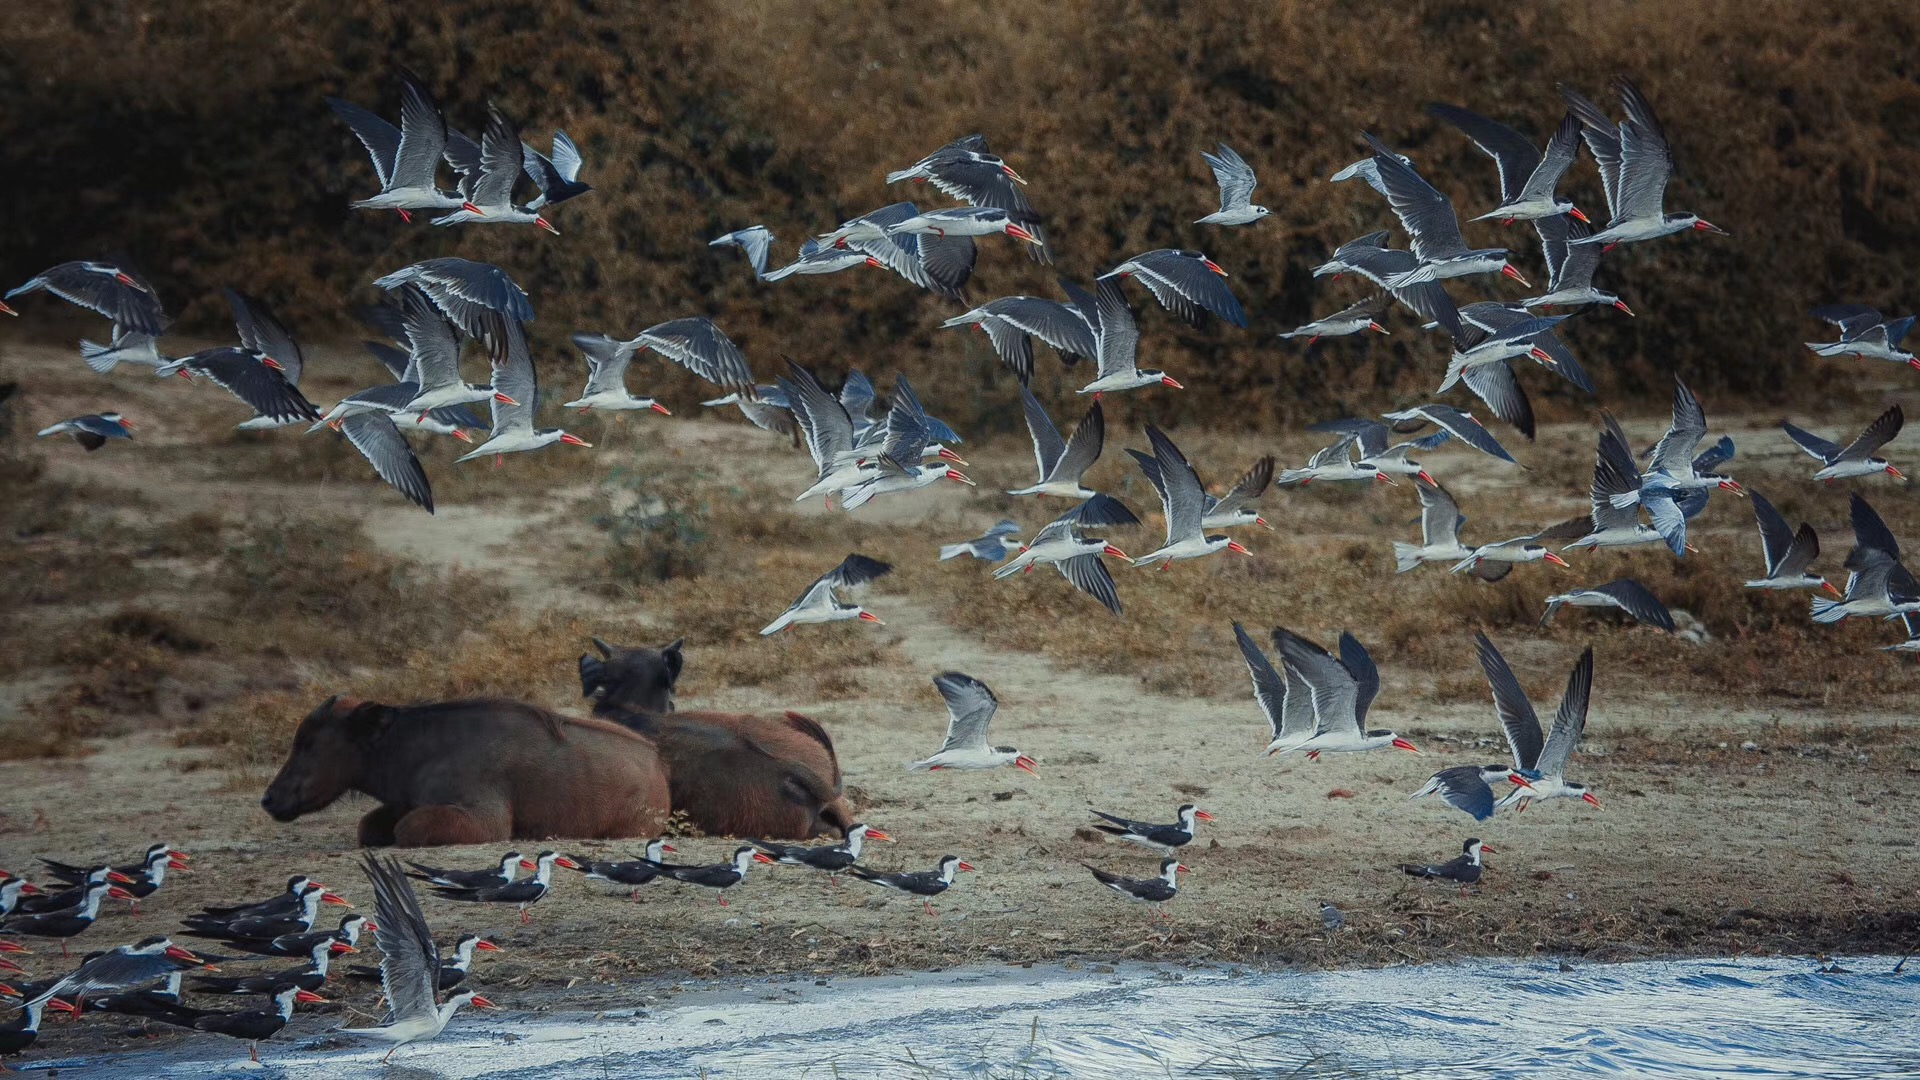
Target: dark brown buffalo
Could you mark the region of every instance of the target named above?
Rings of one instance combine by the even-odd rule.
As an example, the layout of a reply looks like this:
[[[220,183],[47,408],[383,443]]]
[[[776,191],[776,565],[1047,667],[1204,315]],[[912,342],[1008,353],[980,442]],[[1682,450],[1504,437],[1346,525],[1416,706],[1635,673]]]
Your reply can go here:
[[[361,791],[383,804],[360,819],[361,845],[414,847],[556,837],[605,838],[657,835],[670,810],[667,776],[654,744],[619,725],[596,719],[567,717],[515,701],[482,699],[411,706],[391,706],[335,696],[314,710],[299,726],[288,759],[261,799],[263,808],[277,820],[288,821],[326,807],[348,791]]]
[[[707,834],[803,839],[829,834],[844,836],[854,820],[841,795],[841,775],[831,737],[816,721],[789,711],[778,717],[714,712],[675,712],[672,691],[683,666],[683,639],[661,648],[614,647],[594,637],[599,657],[585,655],[579,658],[583,695],[593,700],[595,715],[621,724],[654,740],[670,775],[673,808]]]

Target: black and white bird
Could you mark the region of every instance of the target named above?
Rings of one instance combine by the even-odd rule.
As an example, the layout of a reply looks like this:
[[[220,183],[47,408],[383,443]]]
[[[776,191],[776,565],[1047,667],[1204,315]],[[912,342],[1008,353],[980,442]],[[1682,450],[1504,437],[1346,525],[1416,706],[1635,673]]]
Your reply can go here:
[[[317,992],[328,981],[332,957],[338,952],[351,951],[351,947],[335,939],[316,941],[308,952],[306,962],[293,968],[247,976],[199,976],[194,979],[192,989],[196,993],[227,996],[274,994],[290,986]]]
[[[182,1008],[176,1011],[164,1011],[154,1014],[153,1018],[171,1024],[249,1041],[250,1061],[258,1063],[258,1041],[271,1038],[291,1022],[294,1005],[298,1002],[326,1002],[326,998],[297,986],[286,986],[273,993],[271,1008],[228,1011],[213,1011]]]
[[[1165,517],[1165,543],[1159,548],[1134,560],[1136,567],[1160,563],[1165,566],[1177,561],[1198,558],[1223,550],[1250,555],[1248,549],[1227,535],[1208,535],[1203,531],[1208,497],[1193,467],[1175,444],[1155,426],[1147,424],[1146,431],[1159,479],[1158,488]],[[1146,456],[1136,454],[1136,462]]]
[[[1372,135],[1362,136],[1374,152],[1374,163],[1389,204],[1409,236],[1418,265],[1384,282],[1389,287],[1397,288],[1420,283],[1495,272],[1527,285],[1525,277],[1510,263],[1507,248],[1470,249],[1465,245],[1453,203]]]
[[[1494,815],[1497,797],[1493,786],[1507,781],[1518,787],[1529,787],[1532,782],[1509,766],[1496,763],[1481,766],[1469,765],[1452,767],[1435,772],[1423,787],[1410,796],[1410,800],[1437,793],[1448,805],[1467,813],[1476,820],[1485,821]]]
[[[495,952],[502,951],[500,946],[476,934],[463,934],[457,941],[451,955],[442,959],[437,989],[444,994],[458,987],[469,975],[477,951]],[[349,977],[356,979],[381,979],[381,970],[376,967],[359,965],[349,968]]]
[[[890,572],[891,565],[855,553],[850,555],[840,564],[814,581],[789,608],[760,631],[760,636],[768,636],[794,625],[829,622],[855,619],[878,624],[883,621],[860,605],[844,603],[840,598],[838,590],[862,585]]]
[[[1307,337],[1309,347],[1323,338],[1349,336],[1372,330],[1385,335],[1390,332],[1378,321],[1392,301],[1390,296],[1383,294],[1364,299],[1337,312],[1278,335],[1282,339]]]
[[[336,930],[317,930],[268,939],[250,938],[235,939],[225,942],[223,948],[244,950],[259,955],[296,957],[308,955],[315,944],[321,941],[339,941],[348,946],[347,952],[356,947],[361,933],[378,929],[376,924],[360,914],[352,913],[342,917]]]
[[[678,851],[663,838],[656,838],[648,843],[641,858],[628,861],[595,860],[583,855],[573,856],[574,862],[587,878],[627,887],[630,899],[638,900],[639,887],[658,878],[664,854]],[[588,662],[583,657],[583,666]]]
[[[1084,486],[1083,475],[1099,460],[1104,444],[1104,418],[1101,403],[1095,400],[1067,440],[1063,441],[1052,420],[1026,385],[1019,387],[1023,412],[1034,448],[1038,477],[1034,484],[1006,493],[1014,496],[1045,495],[1084,500],[1097,494]]]
[[[497,865],[474,870],[433,867],[409,861],[408,877],[434,885],[460,889],[472,889],[494,887],[510,884],[517,878],[519,869],[534,870],[536,865],[517,851],[509,851],[501,856]]]
[[[1598,586],[1549,595],[1545,600],[1545,611],[1540,622],[1542,626],[1549,624],[1561,606],[1619,609],[1638,621],[1670,633],[1674,631],[1674,622],[1666,606],[1642,584],[1631,579],[1620,579]]]
[[[1602,247],[1578,242],[1593,234],[1589,226],[1568,216],[1539,218],[1532,223],[1541,240],[1543,253],[1549,269],[1547,292],[1517,302],[1527,309],[1602,305],[1609,306],[1629,316],[1635,313],[1618,295],[1597,289],[1591,281],[1602,257]]]
[[[940,562],[964,556],[994,562],[1004,559],[1011,548],[1018,544],[1018,535],[1022,530],[1018,523],[1004,518],[981,536],[953,544],[942,545],[939,551]]]
[[[1295,744],[1269,748],[1269,754],[1304,751],[1310,760],[1317,760],[1322,753],[1358,752],[1389,748],[1418,753],[1415,745],[1391,731],[1365,728],[1366,715],[1380,688],[1379,672],[1365,648],[1349,632],[1343,632],[1339,641],[1340,656],[1335,656],[1313,642],[1290,631],[1276,627],[1272,640],[1289,675],[1289,695],[1304,687],[1314,719],[1313,735]]]
[[[915,285],[952,299],[959,299],[977,260],[977,250],[971,234],[946,236],[890,231],[897,225],[921,216],[921,211],[913,202],[899,202],[845,221],[838,228],[817,238],[818,244],[863,255]],[[793,272],[828,271],[845,267],[831,264],[816,268],[801,265],[809,262],[809,248],[802,246],[800,262],[769,275],[769,281]]]
[[[721,906],[729,905],[723,892],[743,882],[750,866],[755,862],[770,864],[775,860],[751,846],[740,846],[726,863],[707,865],[658,864],[660,874],[673,880],[713,890]]]
[[[771,246],[775,239],[773,233],[764,226],[755,225],[742,229],[733,231],[709,241],[709,247],[737,247],[746,255],[757,281],[767,281],[767,265]]]
[[[1099,884],[1133,900],[1153,905],[1157,916],[1165,918],[1164,904],[1174,899],[1178,891],[1178,875],[1189,871],[1177,858],[1167,858],[1162,861],[1159,876],[1141,879],[1124,877],[1083,863]]]
[[[1191,803],[1181,805],[1176,812],[1176,823],[1160,824],[1127,819],[1096,810],[1090,811],[1104,821],[1093,826],[1101,832],[1168,854],[1188,844],[1194,839],[1197,821],[1213,822],[1214,816]]]
[[[539,398],[536,370],[522,324],[509,318],[495,318],[496,327],[488,341],[492,365],[491,424],[487,440],[455,459],[456,463],[491,456],[498,467],[506,454],[536,450],[557,443],[590,449],[592,444],[561,428],[534,428],[533,421]]]
[[[861,880],[886,888],[921,897],[926,914],[930,917],[938,917],[931,905],[931,898],[943,894],[953,883],[956,873],[961,871],[972,872],[976,868],[954,855],[943,856],[934,871],[902,872],[878,872],[856,865],[848,867],[848,873]]]
[[[1472,220],[1500,219],[1503,224],[1567,216],[1584,223],[1589,219],[1570,201],[1557,195],[1555,189],[1576,158],[1582,125],[1571,111],[1565,114],[1546,144],[1544,152],[1516,129],[1459,106],[1436,104],[1427,107],[1428,114],[1459,129],[1496,163],[1501,193],[1500,206]]]
[[[158,336],[165,330],[167,319],[160,302],[144,279],[131,269],[112,263],[80,260],[57,264],[7,292],[0,299],[8,300],[42,291],[106,317],[114,323],[116,331]],[[12,309],[0,304],[7,313],[18,314]]]
[[[289,878],[284,891],[265,900],[228,905],[205,906],[198,914],[214,920],[228,920],[252,916],[273,916],[287,914],[303,906],[309,886],[319,884],[306,875],[296,875]]]
[[[395,859],[380,861],[370,854],[364,856],[364,867],[374,890],[379,927],[375,932],[382,956],[380,965],[383,995],[388,1011],[383,1023],[374,1027],[339,1029],[338,1034],[389,1045],[383,1063],[401,1046],[437,1038],[460,1008],[469,1005],[478,1008],[496,1008],[490,1000],[472,990],[455,993],[442,1002],[439,997],[441,958],[416,894]]]
[[[133,944],[118,946],[86,960],[72,972],[48,985],[30,998],[30,1002],[44,1003],[57,999],[78,1003],[91,997],[144,987],[185,968],[206,966],[205,961],[194,953],[175,944],[165,935],[152,935]]]
[[[443,899],[465,902],[514,904],[518,909],[520,922],[524,925],[530,922],[529,907],[543,898],[550,891],[552,870],[555,866],[578,870],[578,866],[571,858],[553,851],[543,851],[534,859],[530,876],[509,883],[474,887],[434,885],[434,894]],[[411,885],[406,885],[407,895],[412,896]]]
[[[1593,671],[1593,650],[1589,645],[1573,668],[1550,730],[1544,737],[1534,708],[1498,649],[1483,633],[1476,635],[1477,656],[1492,692],[1496,712],[1507,735],[1515,763],[1515,772],[1530,781],[1526,786],[1518,786],[1496,804],[1496,809],[1513,806],[1523,811],[1529,801],[1576,797],[1598,809],[1600,801],[1586,786],[1566,781],[1564,773],[1568,761],[1583,736],[1591,695]]]
[[[1219,190],[1220,209],[1199,219],[1194,223],[1229,226],[1250,224],[1271,214],[1269,207],[1251,203],[1252,195],[1258,181],[1253,169],[1238,153],[1225,143],[1219,143],[1213,153],[1203,152],[1202,156],[1212,171]]]
[[[1399,869],[1412,876],[1424,879],[1450,881],[1459,886],[1461,896],[1466,896],[1466,887],[1478,883],[1482,875],[1483,863],[1482,854],[1494,850],[1478,838],[1471,838],[1463,843],[1462,854],[1446,862],[1437,864],[1400,864]]]
[[[1836,326],[1840,332],[1840,340],[1832,342],[1807,342],[1807,347],[1817,355],[1824,357],[1856,356],[1901,363],[1920,370],[1920,358],[1899,347],[1916,320],[1913,315],[1889,320],[1871,307],[1853,304],[1833,304],[1813,308],[1812,317]]]
[[[919,183],[929,183],[944,193],[974,206],[991,207],[1030,217],[1036,212],[1022,190],[1027,182],[1001,158],[989,152],[984,137],[976,134],[959,138],[928,155],[906,169],[889,173],[886,178],[888,185],[909,180]],[[1027,226],[1037,241],[1029,246],[1030,259],[1039,263],[1052,262],[1044,234],[1036,221]]]
[[[137,900],[151,897],[165,882],[169,870],[184,872],[191,869],[188,855],[165,842],[149,845],[140,861],[113,867],[118,876],[113,879]],[[69,884],[83,884],[91,871],[87,868],[42,857],[41,862],[50,876]]]
[[[844,839],[831,845],[805,845],[777,843],[755,839],[751,842],[778,864],[800,866],[829,873],[829,881],[837,882],[838,875],[854,865],[861,856],[865,840],[892,841],[894,837],[864,823],[855,823],[848,828]]]
[[[468,209],[477,211],[462,194],[442,192],[437,186],[437,170],[446,150],[448,135],[443,111],[420,77],[403,68],[398,74],[401,90],[400,126],[396,126],[364,107],[330,97],[325,100],[335,116],[349,127],[371,159],[381,189],[375,196],[352,202],[354,209],[393,210],[410,224],[413,210],[430,211]]]
[[[1227,271],[1200,251],[1185,249],[1156,249],[1131,257],[1101,275],[1096,284],[1131,279],[1144,285],[1159,304],[1196,327],[1203,325],[1210,314],[1243,329],[1246,325],[1245,311],[1226,283]]]
[[[1664,210],[1664,194],[1673,170],[1672,153],[1665,133],[1644,95],[1627,79],[1617,76],[1610,85],[1620,97],[1627,118],[1616,124],[1592,102],[1566,86],[1561,87],[1562,96],[1582,124],[1582,136],[1598,166],[1610,211],[1608,227],[1573,243],[1611,247],[1692,230],[1726,234],[1721,229],[1691,213],[1670,213]]]
[[[583,163],[579,148],[564,131],[556,130],[553,135],[549,154],[542,154],[529,145],[522,143],[522,161],[524,174],[533,181],[542,193],[526,203],[526,211],[536,211],[586,194],[592,190],[591,186],[578,180]]]
[[[1138,519],[1118,501],[1103,495],[1095,495],[1084,503],[1046,525],[1026,544],[1021,545],[1013,557],[994,570],[993,577],[998,580],[1044,565],[1053,565],[1075,589],[1093,597],[1116,616],[1123,610],[1113,580],[1102,559],[1104,555],[1131,562],[1123,551],[1101,537],[1084,537],[1078,532],[1081,527],[1120,524],[1138,524]]]
[[[63,957],[70,955],[68,940],[86,930],[96,921],[100,903],[104,898],[133,899],[122,887],[103,880],[83,885],[81,899],[77,905],[33,914],[15,914],[0,923],[0,935],[22,935],[60,939]]]
[[[1844,447],[1816,436],[1790,423],[1783,423],[1782,428],[1801,450],[1821,463],[1822,467],[1813,474],[1813,479],[1832,482],[1884,473],[1896,479],[1905,479],[1904,474],[1887,460],[1874,453],[1899,435],[1904,422],[1902,408],[1896,404],[1885,411],[1866,427],[1861,434]]]
[[[257,915],[232,918],[215,918],[202,915],[190,916],[184,922],[190,936],[214,939],[236,940],[240,939],[267,940],[311,931],[322,903],[339,906],[348,906],[347,900],[317,884],[308,883],[298,905],[293,910],[271,915]]]
[[[98,449],[111,439],[132,439],[133,422],[119,413],[111,411],[74,417],[49,426],[36,432],[39,438],[69,433],[88,452]]]
[[[1743,582],[1746,588],[1777,590],[1812,588],[1820,590],[1837,599],[1842,594],[1823,577],[1810,572],[1809,567],[1820,551],[1819,539],[1809,522],[1802,522],[1797,532],[1789,529],[1785,519],[1771,503],[1756,490],[1750,494],[1760,537],[1766,573],[1763,578]]]
[[[1071,300],[1066,303],[1035,296],[1017,295],[997,299],[942,322],[942,328],[975,326],[985,333],[997,356],[1025,385],[1033,375],[1033,339],[1039,339],[1057,352],[1065,366],[1072,367],[1081,359],[1098,360],[1100,321],[1097,300],[1071,281],[1061,280],[1059,284]]]
[[[993,746],[988,743],[988,728],[998,708],[997,698],[984,682],[963,673],[948,671],[934,677],[933,682],[945,702],[948,714],[945,739],[940,750],[927,758],[908,764],[907,771],[980,770],[1009,765],[1035,775],[1036,760],[1012,746]]]

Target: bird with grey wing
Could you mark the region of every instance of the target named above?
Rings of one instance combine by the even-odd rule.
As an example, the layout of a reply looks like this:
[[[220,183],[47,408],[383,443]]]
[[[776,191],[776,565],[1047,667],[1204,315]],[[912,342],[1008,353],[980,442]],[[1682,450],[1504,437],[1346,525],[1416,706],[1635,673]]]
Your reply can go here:
[[[1007,552],[1018,543],[1017,537],[1022,530],[1019,524],[1009,519],[1003,519],[981,536],[966,541],[940,546],[939,561],[945,561],[963,556],[993,562],[997,562],[1006,557]]]
[[[1511,263],[1506,248],[1470,249],[1465,245],[1453,203],[1370,133],[1362,135],[1373,152],[1375,167],[1390,207],[1409,236],[1418,265],[1385,282],[1391,288],[1458,277],[1496,272],[1527,286],[1528,282]]]
[[[998,699],[982,680],[950,670],[937,676],[933,680],[947,707],[948,719],[945,739],[939,751],[927,758],[907,764],[908,771],[981,770],[1009,765],[1034,775],[1037,761],[1013,746],[993,746],[988,743],[988,728],[998,709]]]
[[[1620,610],[1638,621],[1670,633],[1674,631],[1674,621],[1666,606],[1645,586],[1631,579],[1619,579],[1597,586],[1548,596],[1545,601],[1546,607],[1539,624],[1544,627],[1549,624],[1561,606]]]
[[[1823,466],[1813,474],[1812,479],[1833,483],[1840,480],[1871,476],[1883,473],[1896,479],[1905,480],[1904,473],[1875,452],[1898,436],[1905,421],[1901,407],[1897,404],[1890,407],[1865,428],[1854,440],[1843,447],[1814,435],[1790,423],[1783,423],[1782,428],[1801,450]]]
[[[1567,781],[1564,774],[1569,759],[1583,737],[1589,709],[1594,667],[1592,646],[1586,648],[1570,674],[1551,729],[1544,737],[1534,708],[1502,654],[1484,634],[1476,634],[1477,656],[1491,690],[1497,715],[1506,731],[1515,762],[1514,773],[1529,781],[1524,785],[1518,785],[1495,805],[1496,810],[1511,806],[1522,812],[1531,801],[1577,798],[1598,809],[1601,801],[1585,786]]]
[[[1253,169],[1238,153],[1225,143],[1219,143],[1213,153],[1203,152],[1202,156],[1212,171],[1219,189],[1220,209],[1197,220],[1195,224],[1211,224],[1227,226],[1251,224],[1272,213],[1268,207],[1251,203],[1252,195],[1258,181]]]
[[[1555,189],[1577,156],[1581,123],[1570,109],[1548,139],[1544,152],[1516,129],[1462,107],[1435,103],[1427,108],[1428,114],[1459,129],[1496,163],[1501,193],[1500,205],[1472,220],[1500,219],[1502,223],[1566,216],[1587,224],[1588,218],[1571,201],[1557,195]]]
[[[1691,213],[1668,213],[1664,208],[1664,194],[1673,170],[1673,159],[1667,136],[1646,98],[1630,80],[1616,76],[1610,84],[1620,98],[1627,117],[1616,124],[1595,104],[1564,84],[1560,87],[1563,98],[1582,124],[1581,134],[1599,169],[1610,212],[1608,227],[1573,243],[1601,246],[1604,251],[1615,246],[1690,231],[1704,231],[1725,235],[1725,231]]]
[[[793,625],[851,620],[882,624],[882,620],[859,605],[843,603],[838,590],[858,587],[890,572],[892,565],[854,553],[847,556],[841,564],[815,580],[791,606],[760,632],[760,636],[769,636]]]
[[[767,280],[767,269],[769,254],[775,235],[764,226],[755,225],[742,229],[733,231],[709,241],[709,247],[737,247],[745,254],[756,280],[763,282]]]
[[[1817,355],[1824,357],[1855,356],[1901,363],[1920,370],[1920,358],[1899,347],[1916,320],[1913,315],[1887,320],[1875,308],[1854,304],[1832,304],[1815,307],[1811,313],[1813,317],[1836,327],[1840,334],[1839,340],[1832,342],[1807,342],[1807,347]]]
[[[1746,588],[1777,590],[1816,588],[1839,600],[1842,594],[1823,577],[1809,572],[1811,564],[1821,551],[1818,536],[1809,523],[1802,522],[1797,531],[1790,531],[1782,514],[1760,493],[1754,490],[1750,495],[1762,546],[1765,577],[1744,582]]]

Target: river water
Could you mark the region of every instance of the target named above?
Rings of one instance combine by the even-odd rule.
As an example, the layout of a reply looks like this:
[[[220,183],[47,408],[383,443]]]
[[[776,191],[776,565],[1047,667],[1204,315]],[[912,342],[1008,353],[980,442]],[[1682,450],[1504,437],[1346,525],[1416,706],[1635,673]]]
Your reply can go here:
[[[266,1074],[317,1077],[484,1077],[709,1078],[1120,1078],[1415,1077],[1427,1079],[1528,1076],[1844,1078],[1920,1077],[1920,962],[1893,977],[1891,957],[1842,960],[1843,973],[1823,974],[1807,960],[1692,960],[1579,966],[1510,961],[1336,972],[1124,966],[1117,969],[997,968],[860,979],[696,986],[644,1014],[565,1018],[463,1013],[436,1043],[402,1049],[384,1069],[376,1049],[343,1048],[306,1030],[262,1045]],[[197,1077],[248,1068],[243,1045],[207,1035],[171,1052],[32,1062],[80,1069],[85,1076]]]

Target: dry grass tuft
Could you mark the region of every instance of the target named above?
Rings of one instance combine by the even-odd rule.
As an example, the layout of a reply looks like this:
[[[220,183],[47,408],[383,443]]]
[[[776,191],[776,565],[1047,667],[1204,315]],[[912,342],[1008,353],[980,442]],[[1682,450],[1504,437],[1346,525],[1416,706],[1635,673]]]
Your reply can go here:
[[[481,617],[497,609],[504,595],[478,575],[465,572],[432,570],[375,548],[352,518],[281,518],[253,520],[227,542],[217,573],[228,593],[225,613],[266,651],[303,662],[382,664],[413,651],[442,649]]]

